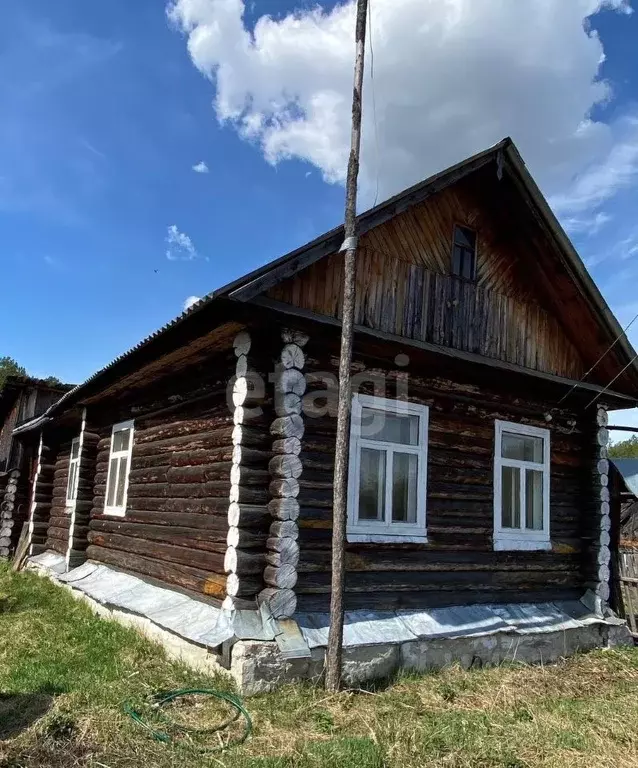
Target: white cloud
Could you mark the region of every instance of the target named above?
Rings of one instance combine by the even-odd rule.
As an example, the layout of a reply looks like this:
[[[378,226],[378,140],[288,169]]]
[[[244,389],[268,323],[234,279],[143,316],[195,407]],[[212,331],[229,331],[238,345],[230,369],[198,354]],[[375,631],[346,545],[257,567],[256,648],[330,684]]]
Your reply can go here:
[[[197,258],[197,252],[190,237],[186,234],[179,231],[176,225],[172,225],[168,227],[166,239],[167,246],[166,253],[166,257],[172,261],[182,260],[187,261]]]
[[[571,234],[583,234],[591,236],[598,233],[601,229],[613,219],[613,216],[605,212],[601,211],[592,216],[586,217],[572,216],[564,218],[562,223],[566,230]]]
[[[474,152],[491,145],[509,133],[518,144],[531,170],[547,193],[554,194],[562,215],[574,216],[600,204],[631,179],[638,162],[638,130],[631,130],[619,145],[613,127],[592,119],[591,108],[612,98],[611,87],[598,79],[604,55],[601,39],[588,27],[588,17],[603,8],[630,14],[626,0],[515,0],[375,0],[372,8],[380,191],[381,199]],[[263,15],[251,30],[245,26],[243,0],[173,0],[167,10],[170,20],[187,35],[189,52],[195,66],[212,81],[218,120],[233,125],[243,138],[257,144],[270,164],[294,157],[313,163],[328,182],[343,183],[349,150],[353,59],[354,0],[324,12],[320,7],[297,11],[277,20]],[[368,203],[377,178],[371,82],[368,70],[365,82],[362,160],[363,203]]]
[[[566,191],[551,198],[550,203],[559,216],[562,212],[581,213],[590,211],[606,202],[621,190],[630,186],[638,175],[638,118],[632,117],[623,120],[611,128],[613,134],[623,133],[603,157],[590,164],[579,173]]]
[[[201,297],[193,295],[186,298],[183,304],[183,311],[186,312],[197,303],[201,300]]]
[[[209,174],[209,169],[205,161],[202,160],[192,166],[192,170],[197,173],[204,174]]]

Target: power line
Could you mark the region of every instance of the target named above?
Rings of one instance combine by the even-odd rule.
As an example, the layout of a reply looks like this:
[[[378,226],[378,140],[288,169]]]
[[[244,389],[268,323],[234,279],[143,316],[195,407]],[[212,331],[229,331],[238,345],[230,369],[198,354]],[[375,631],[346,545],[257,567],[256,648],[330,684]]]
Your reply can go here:
[[[638,359],[638,352],[623,369],[608,383],[606,387],[591,400],[585,407],[586,408],[590,407],[597,400],[602,396],[621,375]]]
[[[563,401],[585,380],[617,343],[626,333],[632,325],[638,318],[638,312],[626,327],[621,332],[612,343],[586,373],[581,378],[577,383],[573,385],[563,397],[558,401],[557,406],[560,406]],[[630,362],[617,377],[616,376],[598,396],[602,395],[611,385],[631,364]],[[633,362],[636,358],[635,356],[631,362]]]

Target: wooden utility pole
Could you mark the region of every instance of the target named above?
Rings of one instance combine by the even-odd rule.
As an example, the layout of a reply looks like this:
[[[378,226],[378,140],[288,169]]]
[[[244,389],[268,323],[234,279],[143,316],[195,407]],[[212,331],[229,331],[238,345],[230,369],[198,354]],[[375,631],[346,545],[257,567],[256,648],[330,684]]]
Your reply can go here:
[[[344,617],[344,606],[343,602],[345,571],[344,553],[346,536],[348,467],[351,397],[350,371],[352,350],[354,316],[357,238],[356,210],[361,134],[362,98],[366,27],[368,0],[357,0],[356,19],[356,54],[353,91],[351,148],[347,173],[345,210],[344,273],[341,346],[339,369],[339,389],[333,496],[332,568],[331,591],[330,624],[326,663],[325,687],[332,692],[338,690],[340,683]]]

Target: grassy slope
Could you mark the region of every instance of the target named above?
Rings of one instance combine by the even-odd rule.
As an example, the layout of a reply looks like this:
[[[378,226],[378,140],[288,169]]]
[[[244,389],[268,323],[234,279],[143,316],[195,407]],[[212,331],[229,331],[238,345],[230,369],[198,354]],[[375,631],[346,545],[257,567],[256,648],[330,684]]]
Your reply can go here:
[[[464,672],[456,668],[423,677],[401,677],[385,690],[328,695],[318,686],[291,686],[277,693],[247,700],[255,722],[255,734],[247,744],[210,760],[157,743],[122,714],[123,701],[141,702],[150,691],[197,685],[232,690],[228,679],[203,676],[166,660],[161,650],[129,630],[99,619],[60,588],[31,574],[12,575],[0,566],[0,593],[10,597],[0,604],[0,766],[97,767],[222,765],[231,768],[281,768],[421,766],[522,768],[528,766],[637,766],[638,758],[638,650],[597,652],[544,668],[507,667]],[[218,720],[223,713],[218,706],[193,700],[176,709],[175,716],[193,724]]]

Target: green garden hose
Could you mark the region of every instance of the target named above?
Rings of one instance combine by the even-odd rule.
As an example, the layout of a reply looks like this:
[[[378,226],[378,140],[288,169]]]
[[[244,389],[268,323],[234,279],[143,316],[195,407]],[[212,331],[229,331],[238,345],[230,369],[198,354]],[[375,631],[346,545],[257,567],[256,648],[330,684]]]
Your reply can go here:
[[[183,734],[196,735],[212,734],[224,730],[243,715],[244,720],[244,729],[242,735],[227,744],[214,747],[199,747],[185,743],[176,739],[167,732],[158,730],[148,723],[137,710],[127,703],[123,707],[123,711],[135,722],[150,732],[151,736],[157,741],[167,744],[174,744],[187,749],[201,753],[209,753],[220,752],[245,742],[252,732],[252,719],[240,699],[232,694],[212,689],[189,688],[155,694],[151,697],[153,705],[166,723],[174,730]],[[190,728],[177,723],[171,720],[161,711],[161,707],[180,697],[198,694],[211,696],[228,702],[235,710],[233,715],[221,723],[210,728],[204,729]]]

